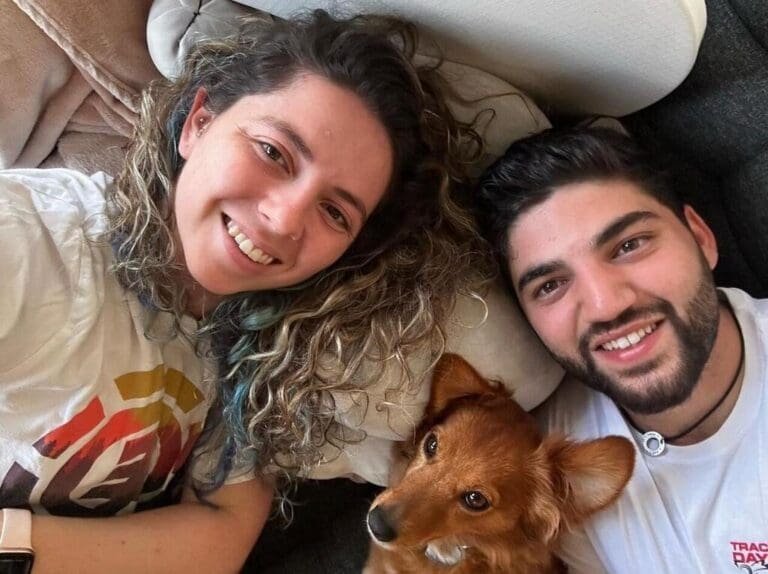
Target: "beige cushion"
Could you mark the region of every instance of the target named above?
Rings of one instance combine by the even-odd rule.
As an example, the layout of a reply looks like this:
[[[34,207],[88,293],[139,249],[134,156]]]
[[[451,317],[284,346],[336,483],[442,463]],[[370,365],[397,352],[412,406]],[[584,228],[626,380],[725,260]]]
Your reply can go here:
[[[508,146],[514,141],[541,131],[551,126],[550,122],[530,97],[504,80],[476,68],[444,60],[441,69],[442,73],[459,96],[449,101],[450,107],[455,116],[462,121],[475,123],[475,128],[484,139],[484,153],[473,170],[479,172],[504,153]]]

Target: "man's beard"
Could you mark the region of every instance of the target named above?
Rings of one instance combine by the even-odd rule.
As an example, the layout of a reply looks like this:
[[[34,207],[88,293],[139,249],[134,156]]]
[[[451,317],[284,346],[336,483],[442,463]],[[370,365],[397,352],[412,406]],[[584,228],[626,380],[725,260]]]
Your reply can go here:
[[[571,374],[588,386],[605,394],[621,407],[638,414],[655,414],[681,404],[689,398],[699,379],[710,354],[716,338],[719,322],[719,303],[711,274],[707,268],[700,279],[697,291],[686,307],[687,323],[680,317],[669,301],[659,299],[656,303],[643,308],[629,308],[611,322],[593,324],[580,339],[579,349],[580,361],[556,355],[556,360]],[[659,364],[659,360],[653,360],[618,374],[610,375],[600,371],[595,362],[590,342],[595,336],[620,327],[635,319],[663,315],[677,336],[679,347],[679,364],[669,376],[653,375]],[[622,378],[641,378],[633,389],[621,384]]]

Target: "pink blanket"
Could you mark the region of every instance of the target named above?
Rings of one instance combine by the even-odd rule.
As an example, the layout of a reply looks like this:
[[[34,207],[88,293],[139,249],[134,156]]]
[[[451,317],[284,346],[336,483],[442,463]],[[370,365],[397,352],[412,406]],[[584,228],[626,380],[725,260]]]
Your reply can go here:
[[[159,74],[152,63],[146,47],[145,28],[151,0],[0,0],[0,75],[4,85],[0,93],[0,168],[63,165],[88,172],[102,169],[114,174],[122,159],[122,149],[137,114],[140,90]]]

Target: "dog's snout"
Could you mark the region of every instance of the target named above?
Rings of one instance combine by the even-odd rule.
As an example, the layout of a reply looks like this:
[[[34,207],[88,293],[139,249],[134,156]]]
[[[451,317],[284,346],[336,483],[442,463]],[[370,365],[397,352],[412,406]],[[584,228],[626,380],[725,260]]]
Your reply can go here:
[[[392,518],[382,506],[377,506],[369,511],[367,518],[367,523],[370,531],[374,538],[380,542],[392,542],[397,536],[397,532],[392,523]]]

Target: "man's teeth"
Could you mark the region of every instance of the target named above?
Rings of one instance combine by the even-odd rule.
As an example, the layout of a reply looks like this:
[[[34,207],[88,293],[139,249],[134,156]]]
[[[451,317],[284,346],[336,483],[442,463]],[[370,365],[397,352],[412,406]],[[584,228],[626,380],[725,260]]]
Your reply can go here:
[[[275,258],[267,254],[257,247],[255,247],[253,243],[240,229],[234,222],[230,220],[227,225],[229,234],[237,244],[240,250],[253,261],[265,265],[272,263],[275,259]]]
[[[655,330],[655,326],[648,326],[644,328],[603,344],[601,348],[608,351],[619,349],[623,350],[638,343]]]

